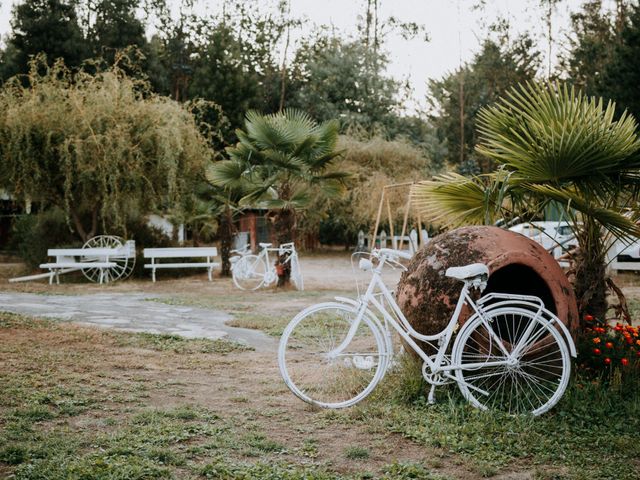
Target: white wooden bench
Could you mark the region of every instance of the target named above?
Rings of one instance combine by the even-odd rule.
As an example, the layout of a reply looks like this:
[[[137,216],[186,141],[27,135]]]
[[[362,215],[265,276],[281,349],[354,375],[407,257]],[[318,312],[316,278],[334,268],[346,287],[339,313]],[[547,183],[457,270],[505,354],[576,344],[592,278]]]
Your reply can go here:
[[[110,256],[115,256],[122,255],[121,249],[107,248],[78,248],[76,249],[48,249],[48,256],[57,257],[54,262],[40,264],[40,268],[49,269],[52,274],[49,277],[49,284],[53,283],[54,276],[58,285],[59,283],[59,275],[61,274],[84,269],[99,269],[99,283],[102,284],[105,278],[105,271],[117,267],[117,263],[108,260]]]
[[[209,281],[212,281],[212,272],[214,268],[221,265],[212,261],[212,258],[217,256],[217,249],[214,247],[179,247],[177,248],[145,248],[143,254],[145,259],[152,259],[150,264],[145,263],[144,268],[149,268],[152,272],[152,281],[156,282],[156,269],[185,268],[207,268]],[[202,258],[206,258],[206,262],[174,263],[159,263],[158,259],[176,259],[179,258],[187,259]]]

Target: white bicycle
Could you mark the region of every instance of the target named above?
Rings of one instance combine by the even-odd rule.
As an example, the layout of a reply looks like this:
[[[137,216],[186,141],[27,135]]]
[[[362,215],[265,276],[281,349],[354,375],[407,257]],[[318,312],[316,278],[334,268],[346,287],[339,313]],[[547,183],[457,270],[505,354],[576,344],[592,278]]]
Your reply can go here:
[[[326,408],[341,408],[351,406],[367,397],[382,379],[393,362],[392,327],[423,361],[422,374],[431,387],[428,397],[429,404],[435,402],[435,386],[456,382],[465,399],[480,410],[491,408],[514,414],[542,414],[554,406],[562,396],[568,384],[571,368],[571,358],[576,356],[575,346],[567,329],[555,315],[546,309],[539,297],[491,293],[474,302],[470,294],[471,289],[484,290],[490,272],[485,264],[475,264],[447,269],[446,275],[464,282],[454,313],[444,330],[434,335],[419,334],[407,321],[381,277],[382,268],[388,263],[399,265],[397,258],[411,259],[411,254],[384,248],[372,251],[371,258],[377,260],[377,266],[369,259],[360,259],[360,269],[372,271],[372,277],[365,294],[355,300],[337,297],[335,302],[317,304],[302,311],[287,326],[280,341],[278,353],[279,368],[286,384],[297,397],[311,404]],[[473,315],[461,326],[451,349],[450,343],[459,325],[458,320],[464,304],[471,308]],[[415,341],[426,342],[436,353],[429,356]]]
[[[278,278],[276,267],[271,261],[269,256],[269,252],[277,252],[278,257],[286,255],[285,264],[289,263],[291,270],[291,281],[298,290],[304,290],[303,279],[297,253],[293,242],[280,245],[278,248],[272,248],[272,244],[268,243],[260,243],[259,245],[262,249],[258,255],[252,254],[247,244],[242,250],[233,250],[232,253],[238,254],[230,258],[232,265],[232,275],[235,285],[242,290],[255,290],[263,286],[268,286],[276,282]]]

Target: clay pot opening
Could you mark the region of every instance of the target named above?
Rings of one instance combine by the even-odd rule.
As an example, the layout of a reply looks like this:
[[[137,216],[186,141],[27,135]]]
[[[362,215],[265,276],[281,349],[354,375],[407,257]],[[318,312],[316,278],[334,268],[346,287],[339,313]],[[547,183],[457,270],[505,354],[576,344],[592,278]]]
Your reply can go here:
[[[546,308],[556,315],[557,313],[556,302],[547,283],[537,272],[527,265],[517,263],[513,263],[505,266],[491,273],[484,295],[492,292],[538,296],[544,303]]]

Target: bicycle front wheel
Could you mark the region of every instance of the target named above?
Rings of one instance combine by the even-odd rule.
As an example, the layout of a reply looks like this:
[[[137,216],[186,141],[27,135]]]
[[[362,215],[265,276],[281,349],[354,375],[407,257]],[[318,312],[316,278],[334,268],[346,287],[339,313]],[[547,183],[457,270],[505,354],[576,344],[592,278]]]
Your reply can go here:
[[[358,326],[351,341],[339,350],[358,314],[353,306],[336,303],[325,303],[310,307],[299,314],[289,323],[282,336],[279,347],[278,360],[280,371],[286,384],[296,396],[308,403],[325,408],[343,408],[353,405],[366,397],[383,377],[387,366],[385,336],[372,320],[365,315]]]
[[[243,290],[255,290],[263,284],[267,268],[263,259],[256,255],[245,255],[234,264],[232,272],[233,281],[237,287]]]
[[[526,414],[539,415],[548,411],[560,400],[568,384],[571,367],[569,349],[559,332],[549,321],[529,310],[515,307],[503,307],[487,313],[487,322],[478,317],[471,319],[469,324],[464,326],[455,343],[452,354],[453,365],[457,365],[456,376],[461,393],[475,407],[485,410],[489,408],[512,414]]]

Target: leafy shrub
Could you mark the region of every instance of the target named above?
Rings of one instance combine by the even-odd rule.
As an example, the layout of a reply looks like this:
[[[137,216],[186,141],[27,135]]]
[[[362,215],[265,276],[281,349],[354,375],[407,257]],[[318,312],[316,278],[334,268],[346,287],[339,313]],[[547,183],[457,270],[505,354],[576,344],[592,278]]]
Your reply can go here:
[[[9,249],[17,252],[20,257],[30,268],[37,268],[39,264],[47,262],[47,249],[56,247],[79,246],[79,241],[69,229],[64,213],[60,209],[54,208],[37,214],[25,215],[17,218],[13,225]]]
[[[349,135],[340,135],[337,148],[342,152],[338,168],[351,174],[347,181],[347,194],[339,200],[328,200],[323,197],[313,198],[312,205],[305,214],[305,218],[300,220],[300,226],[303,231],[309,231],[319,226],[322,244],[355,243],[358,230],[371,228],[377,213],[381,193],[385,185],[417,181],[430,177],[436,171],[426,152],[404,139],[387,140],[378,136],[367,138]],[[399,224],[395,226],[398,230],[401,226],[404,209],[407,203],[409,187],[388,190],[384,196],[390,201],[390,208]],[[382,228],[389,232],[385,210]]]
[[[176,246],[171,238],[165,234],[163,230],[147,223],[146,219],[142,217],[137,217],[127,223],[127,231],[126,236],[127,240],[135,240],[137,256],[133,276],[137,278],[144,278],[149,276],[149,271],[144,269],[144,259],[142,253],[143,248],[163,248]]]

